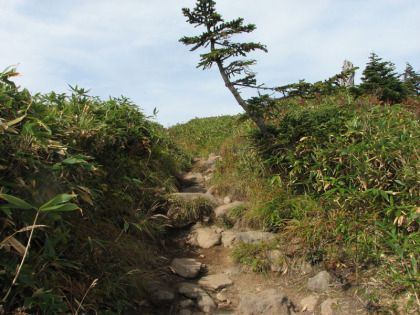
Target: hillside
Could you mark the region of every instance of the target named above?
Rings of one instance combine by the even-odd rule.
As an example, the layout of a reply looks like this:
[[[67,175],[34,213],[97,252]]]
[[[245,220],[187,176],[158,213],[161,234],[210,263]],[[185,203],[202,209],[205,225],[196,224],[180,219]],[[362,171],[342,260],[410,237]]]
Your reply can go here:
[[[242,298],[282,286],[289,313],[318,313],[328,298],[337,298],[328,308],[338,314],[351,314],[355,307],[360,314],[416,314],[419,310],[418,244],[420,228],[419,99],[414,97],[391,106],[373,95],[358,95],[342,90],[332,95],[319,95],[310,99],[299,97],[275,100],[263,114],[274,137],[266,137],[244,116],[227,116],[198,119],[166,129],[149,119],[128,99],[121,97],[104,101],[89,95],[89,91],[74,86],[70,95],[53,93],[33,95],[15,86],[11,79],[18,74],[14,68],[0,74],[0,282],[1,314],[174,314],[207,311],[200,301],[206,300],[211,313],[229,314],[241,308]],[[204,276],[229,272],[234,283],[224,291],[195,287]],[[197,273],[180,289],[181,280],[173,264],[176,258],[189,258],[199,262]],[[302,302],[309,294],[306,282],[320,272],[329,275],[326,291],[316,293],[317,303]],[[218,234],[219,241],[231,237],[228,246],[202,246],[199,234]],[[192,286],[199,291],[199,295],[183,290]]]

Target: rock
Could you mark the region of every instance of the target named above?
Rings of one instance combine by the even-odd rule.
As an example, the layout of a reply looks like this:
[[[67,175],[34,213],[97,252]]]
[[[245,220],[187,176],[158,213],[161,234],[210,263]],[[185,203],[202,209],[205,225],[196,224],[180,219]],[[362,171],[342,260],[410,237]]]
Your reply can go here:
[[[176,274],[184,278],[195,278],[201,270],[202,265],[203,264],[193,259],[185,258],[183,259],[177,258],[172,261],[171,266],[170,266],[172,271]]]
[[[197,304],[200,309],[205,313],[209,313],[213,311],[217,308],[216,304],[206,292],[206,291],[196,284],[192,283],[188,283],[184,282],[185,283],[181,283],[178,287],[178,292],[190,298],[198,299],[197,300]]]
[[[225,230],[222,228],[216,228],[215,232],[218,234],[220,234]]]
[[[222,293],[218,293],[216,296],[217,299],[221,302],[226,302],[228,300],[224,294]]]
[[[234,243],[236,239],[237,232],[228,230],[229,231],[224,231],[222,234],[221,242],[224,247],[228,247],[234,244]]]
[[[220,217],[224,215],[229,215],[232,209],[233,209],[236,207],[243,205],[243,203],[238,201],[235,201],[235,202],[227,204],[223,204],[223,205],[217,207],[214,211],[216,218]]]
[[[232,203],[232,200],[230,196],[226,196],[225,198],[224,196],[223,202],[225,205],[228,204]]]
[[[198,186],[192,186],[187,188],[186,188],[182,190],[182,193],[201,193],[205,194],[207,192],[205,188]]]
[[[189,299],[185,300],[181,300],[179,304],[180,308],[186,309],[187,308],[191,308],[195,306],[195,302],[193,300]]]
[[[245,315],[289,315],[295,310],[295,306],[292,302],[282,291],[274,289],[269,289],[256,294],[246,295],[241,298],[238,308],[238,314]]]
[[[260,231],[247,231],[245,232],[241,232],[236,235],[235,242],[253,243],[263,241],[267,241],[272,240],[277,236],[273,233]]]
[[[217,185],[215,185],[211,186],[207,191],[207,195],[208,194],[214,195],[215,194],[217,189]]]
[[[207,165],[214,165],[216,162],[217,161],[222,159],[221,156],[217,156],[216,154],[212,153],[209,156],[207,161]]]
[[[200,184],[204,182],[204,179],[202,174],[200,173],[194,173],[191,172],[187,173],[182,173],[180,176],[182,180],[193,183],[198,184]]]
[[[210,275],[203,277],[198,281],[198,285],[199,285],[204,288],[209,290],[216,291],[220,289],[224,288],[233,284],[232,280],[226,275],[224,274],[213,274],[215,275]]]
[[[319,297],[315,295],[311,295],[301,300],[302,310],[309,311],[307,312],[312,312],[314,311],[319,299]]]
[[[212,180],[213,176],[214,175],[211,174],[204,176],[204,182],[208,183],[209,182]]]
[[[215,230],[216,229],[208,228],[201,228],[196,231],[197,233],[197,241],[198,245],[202,248],[210,248],[216,245],[219,245],[221,240],[221,234],[217,234]]]
[[[193,314],[191,310],[187,309],[182,309],[179,311],[179,315],[191,315]]]
[[[241,273],[241,268],[239,266],[236,266],[229,268],[223,272],[228,276],[231,277],[233,277]]]
[[[313,272],[313,266],[309,263],[303,258],[303,259],[299,261],[299,267],[302,274],[309,274]]]
[[[331,298],[326,300],[321,304],[321,315],[333,315],[340,314],[338,308],[338,300],[336,299]]]
[[[326,292],[328,289],[328,285],[330,277],[330,276],[327,271],[322,271],[315,276],[309,279],[307,283],[307,288],[313,292],[322,293]]]
[[[210,194],[206,193],[195,193],[190,192],[186,193],[172,193],[171,196],[178,198],[184,199],[186,201],[192,201],[201,198],[207,200],[213,204],[215,206],[216,206],[220,203],[219,202],[215,197]]]
[[[144,283],[144,287],[145,291],[149,294],[151,302],[156,305],[167,304],[172,304],[175,300],[176,296],[175,292],[164,283],[156,280],[151,279],[147,279]]]
[[[275,272],[281,272],[283,271],[283,267],[285,264],[285,259],[286,259],[283,252],[279,250],[272,250],[267,253],[267,256],[270,262],[270,266],[272,271]]]

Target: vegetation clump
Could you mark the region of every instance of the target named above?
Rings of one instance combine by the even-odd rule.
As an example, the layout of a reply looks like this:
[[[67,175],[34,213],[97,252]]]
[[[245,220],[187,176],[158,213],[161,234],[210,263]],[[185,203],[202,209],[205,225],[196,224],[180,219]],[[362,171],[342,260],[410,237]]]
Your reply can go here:
[[[0,304],[5,312],[24,312],[49,314],[99,311],[113,313],[121,313],[133,307],[133,301],[142,299],[141,283],[143,275],[157,265],[154,251],[158,242],[156,237],[164,230],[159,211],[166,201],[161,189],[175,190],[175,173],[188,163],[162,126],[150,121],[128,98],[110,98],[107,102],[88,95],[88,90],[71,86],[71,95],[53,93],[32,95],[26,90],[18,89],[11,79],[18,74],[14,69],[6,69],[0,76],[0,281]]]

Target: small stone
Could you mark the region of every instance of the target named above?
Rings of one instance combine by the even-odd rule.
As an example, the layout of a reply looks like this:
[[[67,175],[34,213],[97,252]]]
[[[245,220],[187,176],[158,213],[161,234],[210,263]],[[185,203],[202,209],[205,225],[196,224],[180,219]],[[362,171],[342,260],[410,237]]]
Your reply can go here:
[[[216,231],[217,234],[220,234],[225,230],[221,228],[217,228]]]
[[[300,269],[302,274],[309,274],[313,272],[313,268],[311,264],[309,263],[304,259],[303,258],[300,264]]]
[[[330,276],[327,271],[322,271],[315,276],[309,279],[307,283],[307,288],[313,292],[322,293],[326,292],[328,289],[328,285],[330,277]]]
[[[226,296],[222,293],[218,293],[216,296],[217,299],[222,302],[226,302],[227,300]]]
[[[337,309],[338,307],[338,301],[339,300],[330,298],[330,299],[325,300],[321,305],[321,315],[334,315],[339,314]]]
[[[201,259],[204,259],[206,256],[202,254],[198,257]]]
[[[226,275],[224,274],[216,274],[214,275],[210,275],[203,277],[198,281],[198,285],[206,289],[216,291],[220,289],[224,288],[233,284],[232,280]]]
[[[216,245],[220,244],[221,238],[221,234],[217,234],[215,230],[213,229],[206,228],[202,228],[202,229],[197,230],[197,239],[198,245],[202,248],[210,248]]]
[[[172,261],[171,266],[171,270],[176,274],[184,278],[195,278],[198,274],[200,271],[202,267],[202,263],[195,261],[197,260],[187,258],[183,259],[177,258]]]
[[[256,294],[246,295],[241,298],[238,308],[239,314],[244,315],[289,315],[292,310],[293,312],[295,308],[292,302],[282,291],[274,289],[269,289]]]
[[[268,252],[267,256],[271,264],[270,265],[272,271],[275,272],[281,272],[283,269],[284,264],[285,266],[285,256],[283,252],[279,250],[273,250],[269,252]]]
[[[213,311],[217,308],[217,305],[207,293],[205,290],[196,284],[184,282],[179,285],[178,288],[179,293],[180,293],[190,298],[198,299],[197,300],[197,304],[200,309],[205,313],[209,313]]]
[[[223,203],[226,204],[224,205],[229,204],[233,201],[232,200],[230,196],[226,196],[225,198],[224,196]]]
[[[306,311],[310,312],[314,311],[317,303],[318,303],[319,297],[315,295],[312,295],[302,299],[300,304],[302,305],[303,309],[306,309]]]

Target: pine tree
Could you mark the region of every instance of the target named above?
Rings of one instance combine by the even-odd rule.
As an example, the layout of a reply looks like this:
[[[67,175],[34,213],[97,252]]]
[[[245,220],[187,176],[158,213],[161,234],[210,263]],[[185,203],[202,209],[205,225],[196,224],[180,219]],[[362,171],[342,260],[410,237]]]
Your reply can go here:
[[[420,94],[420,73],[414,71],[413,67],[407,62],[405,71],[403,75],[403,81],[409,95],[419,96]]]
[[[381,62],[382,58],[379,58],[376,54],[372,52],[366,67],[363,73],[362,82],[359,86],[360,93],[377,95],[382,101],[394,103],[402,101],[407,95],[407,90],[403,82],[399,79],[399,75],[395,71],[395,65],[390,62]]]
[[[248,53],[258,50],[267,52],[266,47],[259,43],[237,43],[231,41],[231,37],[238,34],[249,33],[255,30],[256,26],[253,24],[243,25],[244,19],[240,18],[227,22],[223,20],[221,15],[216,12],[215,5],[215,1],[207,0],[197,0],[196,7],[192,10],[183,7],[182,11],[188,22],[196,27],[201,26],[206,30],[199,36],[181,38],[179,41],[186,45],[194,45],[189,51],[194,51],[200,48],[210,48],[209,52],[200,55],[201,59],[197,68],[210,69],[213,65],[217,66],[226,86],[233,95],[238,103],[256,124],[264,135],[268,134],[267,127],[265,123],[254,109],[252,105],[243,99],[240,94],[237,87],[256,87],[255,73],[251,72],[249,67],[255,64],[256,60],[240,60],[236,57],[246,57]],[[233,80],[238,76],[243,77]]]

